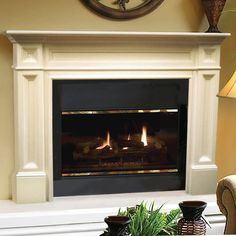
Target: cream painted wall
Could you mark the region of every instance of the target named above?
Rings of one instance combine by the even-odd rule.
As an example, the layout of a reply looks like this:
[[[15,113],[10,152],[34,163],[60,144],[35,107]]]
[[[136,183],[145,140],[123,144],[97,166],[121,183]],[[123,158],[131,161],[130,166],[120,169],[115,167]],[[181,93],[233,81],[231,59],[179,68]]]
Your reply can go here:
[[[197,31],[202,15],[203,15],[200,0],[165,0],[161,6],[157,10],[146,16],[138,19],[123,22],[104,19],[92,13],[83,6],[79,0],[52,0],[48,1],[44,0],[1,0],[0,16],[1,30],[10,29],[51,29],[74,30],[120,30],[159,31]]]
[[[219,168],[218,174],[218,178],[221,178],[227,175],[236,174],[236,99],[219,98],[219,108],[218,125],[217,148],[216,152],[217,164]],[[220,20],[219,27],[225,32],[231,32],[231,37],[226,39],[222,45],[222,49],[221,66],[222,66],[221,75],[220,88],[222,88],[235,70],[236,70],[236,0],[228,0],[223,13]],[[234,8],[234,12],[230,11]]]
[[[153,12],[141,18],[127,21],[115,21],[106,19],[96,15],[84,7],[79,0],[44,0],[40,1],[36,0],[1,0],[0,17],[0,32],[11,29],[58,30],[94,30],[137,31],[183,31],[192,32],[206,29],[207,25],[201,5],[200,0],[165,0],[160,7]],[[11,67],[12,61],[12,46],[2,33],[0,36],[0,164],[0,199],[7,199],[11,198],[11,188],[10,179],[14,164],[14,137],[13,114],[13,79]],[[228,108],[225,104],[221,104],[221,113],[219,121],[219,129],[224,136],[227,136],[223,126],[224,114],[228,113]],[[225,74],[230,73],[229,70],[233,70],[231,65],[227,65],[223,60]],[[231,52],[231,47],[230,43],[224,43],[224,50]],[[231,150],[228,154],[231,161],[233,153],[233,146]],[[224,138],[218,140],[219,147],[224,142]],[[218,157],[220,157],[222,150],[218,147]],[[221,158],[217,159],[222,169]],[[227,23],[222,28],[227,31]],[[227,105],[231,108],[236,104],[230,104]],[[220,173],[226,173],[224,168]],[[234,0],[227,0],[230,2],[236,1]]]
[[[0,35],[0,199],[6,199],[10,197],[10,178],[13,168],[14,161],[13,160],[13,154],[14,150],[13,141],[14,137],[13,136],[13,75],[11,67],[12,61],[12,46],[4,37]]]

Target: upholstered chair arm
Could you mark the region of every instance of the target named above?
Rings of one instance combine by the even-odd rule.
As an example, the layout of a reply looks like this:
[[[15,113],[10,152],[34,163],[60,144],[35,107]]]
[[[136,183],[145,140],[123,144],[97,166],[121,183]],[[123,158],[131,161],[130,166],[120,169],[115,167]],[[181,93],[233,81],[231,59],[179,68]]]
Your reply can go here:
[[[225,234],[236,234],[236,175],[232,175],[224,178],[219,181],[216,192],[217,198],[217,203],[219,207],[221,212],[226,216]]]

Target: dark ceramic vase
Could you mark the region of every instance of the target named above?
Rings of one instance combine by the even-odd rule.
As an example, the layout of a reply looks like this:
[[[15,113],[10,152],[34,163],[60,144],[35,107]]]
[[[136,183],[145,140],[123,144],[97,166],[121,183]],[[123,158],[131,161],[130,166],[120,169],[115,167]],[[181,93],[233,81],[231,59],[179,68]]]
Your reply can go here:
[[[108,226],[108,231],[107,235],[112,236],[127,236],[127,227],[130,222],[131,221],[129,217],[123,216],[109,216],[104,219]]]
[[[179,206],[183,214],[183,218],[190,221],[199,220],[201,217],[203,212],[207,205],[207,203],[202,201],[184,201],[180,203],[179,202]]]
[[[222,11],[224,7],[226,0],[202,0],[202,2],[207,18],[209,23],[209,27],[207,31],[206,32],[214,33],[218,33],[220,32],[217,25]]]

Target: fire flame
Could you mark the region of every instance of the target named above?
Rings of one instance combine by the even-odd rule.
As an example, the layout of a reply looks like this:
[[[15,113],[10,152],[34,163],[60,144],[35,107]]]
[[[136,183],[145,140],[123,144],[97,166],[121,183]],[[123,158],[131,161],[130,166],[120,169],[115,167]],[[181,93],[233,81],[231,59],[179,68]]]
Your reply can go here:
[[[145,126],[142,127],[142,131],[141,142],[145,143],[144,144],[144,146],[147,146],[148,145],[147,140],[147,127]]]
[[[129,133],[127,140],[129,140],[127,141],[131,140],[131,137]],[[122,150],[128,150],[128,147],[123,147]]]
[[[111,151],[112,149],[110,139],[110,134],[108,130],[107,133],[106,141],[104,141],[102,145],[96,148],[98,150],[105,148],[107,146],[111,147],[110,148]]]

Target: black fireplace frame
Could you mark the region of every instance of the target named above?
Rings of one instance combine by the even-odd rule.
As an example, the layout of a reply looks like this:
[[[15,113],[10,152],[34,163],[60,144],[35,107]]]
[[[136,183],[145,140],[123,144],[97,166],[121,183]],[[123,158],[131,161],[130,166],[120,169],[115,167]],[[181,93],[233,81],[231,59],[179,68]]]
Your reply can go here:
[[[54,196],[84,195],[95,194],[102,194],[157,191],[170,190],[183,190],[185,187],[186,163],[187,125],[188,89],[188,79],[154,79],[110,80],[94,80],[53,80],[53,166],[54,188]],[[61,172],[61,113],[65,111],[102,110],[107,110],[118,109],[122,110],[129,109],[170,109],[177,108],[179,111],[179,143],[178,172],[174,173],[164,173],[126,174],[121,174],[102,176],[90,176],[62,177]]]

